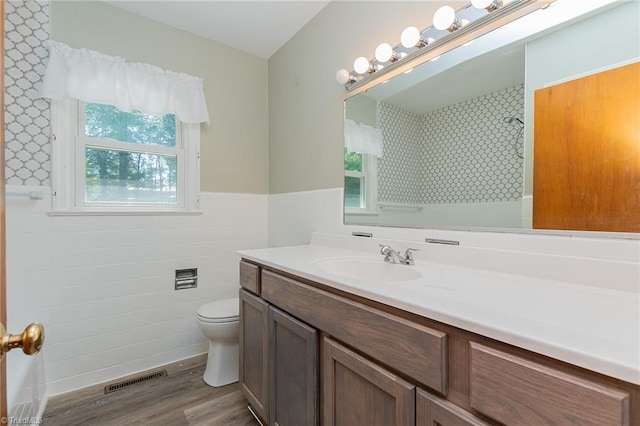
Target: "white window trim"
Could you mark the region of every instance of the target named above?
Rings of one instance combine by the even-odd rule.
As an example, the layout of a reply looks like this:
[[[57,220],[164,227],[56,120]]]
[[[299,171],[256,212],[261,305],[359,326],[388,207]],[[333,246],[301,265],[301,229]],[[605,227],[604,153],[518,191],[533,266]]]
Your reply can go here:
[[[345,176],[358,177],[363,177],[365,182],[364,195],[365,207],[359,208],[345,207],[344,210],[347,215],[379,215],[378,202],[377,162],[377,157],[370,154],[362,154],[362,172],[352,171],[345,171]]]
[[[84,121],[81,116],[81,101],[67,99],[62,101],[51,100],[52,152],[52,210],[49,215],[127,215],[201,214],[200,205],[200,124],[179,123],[176,127],[176,142],[180,141],[181,147],[177,150],[154,146],[145,146],[144,152],[175,155],[176,151],[182,151],[178,157],[178,201],[176,205],[147,204],[143,203],[85,203],[84,196],[85,164],[84,159],[86,145],[95,145],[90,138],[79,135],[80,125]],[[128,150],[132,149],[128,144],[113,140],[103,141],[99,145]]]

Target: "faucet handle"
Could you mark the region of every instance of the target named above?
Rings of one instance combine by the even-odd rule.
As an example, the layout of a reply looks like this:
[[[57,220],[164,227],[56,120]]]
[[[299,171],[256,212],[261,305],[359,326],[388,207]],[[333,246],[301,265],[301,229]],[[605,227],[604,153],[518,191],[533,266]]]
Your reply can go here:
[[[381,246],[380,253],[385,256],[384,257],[384,262],[395,263],[403,263],[404,259],[401,259],[399,253],[397,252],[391,247],[387,245],[379,244],[380,248]]]
[[[414,248],[407,248],[405,252],[405,255],[406,263],[410,265],[413,265],[415,261],[414,262],[413,252],[420,251],[420,249]]]

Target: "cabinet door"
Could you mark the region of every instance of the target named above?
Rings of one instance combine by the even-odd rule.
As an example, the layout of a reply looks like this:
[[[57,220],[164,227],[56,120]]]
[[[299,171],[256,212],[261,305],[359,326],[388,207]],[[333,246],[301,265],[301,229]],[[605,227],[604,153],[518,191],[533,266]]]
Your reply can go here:
[[[270,362],[270,424],[274,426],[313,426],[318,424],[318,334],[315,329],[272,306],[269,310]]]
[[[241,390],[257,414],[263,419],[268,419],[269,411],[268,360],[269,354],[268,305],[265,301],[251,294],[244,290],[240,290],[239,329],[239,358],[239,382]]]
[[[416,426],[490,426],[490,424],[478,418],[472,414],[453,404],[447,401],[432,395],[418,388],[416,398]]]
[[[415,387],[394,374],[350,350],[326,336],[323,341],[322,363],[323,369],[323,424],[330,426],[351,426],[356,425],[379,426],[407,426],[415,424]]]

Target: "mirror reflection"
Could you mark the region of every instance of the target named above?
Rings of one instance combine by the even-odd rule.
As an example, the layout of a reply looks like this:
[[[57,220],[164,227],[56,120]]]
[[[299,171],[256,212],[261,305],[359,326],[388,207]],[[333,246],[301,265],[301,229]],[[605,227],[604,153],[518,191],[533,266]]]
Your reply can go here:
[[[415,67],[411,73],[403,74],[347,99],[345,103],[345,223],[409,227],[516,228],[532,229],[534,221],[534,135],[536,128],[534,117],[534,94],[541,89],[637,61],[640,54],[638,31],[639,2],[618,2],[566,23],[557,17],[554,27],[518,38],[503,28],[492,32],[433,61]],[[585,226],[583,220],[575,225],[561,220],[562,227],[535,226],[550,229],[638,232],[632,228]],[[639,153],[637,140],[633,149],[618,154],[637,162]],[[638,171],[627,188],[619,191],[632,191]],[[541,207],[539,203],[535,209],[540,217]],[[510,27],[521,25],[517,20]]]

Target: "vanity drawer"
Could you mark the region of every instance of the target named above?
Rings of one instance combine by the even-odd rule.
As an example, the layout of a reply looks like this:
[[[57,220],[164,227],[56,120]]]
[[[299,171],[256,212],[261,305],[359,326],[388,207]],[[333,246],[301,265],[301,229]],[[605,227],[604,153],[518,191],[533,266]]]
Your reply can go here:
[[[629,424],[629,397],[627,393],[583,379],[520,357],[515,356],[475,343],[471,343],[470,405],[474,409],[494,419],[511,426],[539,424],[550,425],[612,426]]]
[[[419,388],[416,393],[416,426],[490,426],[492,425],[483,420],[455,405],[450,402],[430,394]]]
[[[260,267],[256,265],[247,262],[241,259],[240,264],[240,286],[245,289],[260,296],[261,289],[260,280]]]
[[[262,297],[292,315],[301,318],[307,323],[342,341],[395,370],[402,373],[442,394],[447,394],[447,335],[441,332],[310,286],[269,271],[262,271]]]

